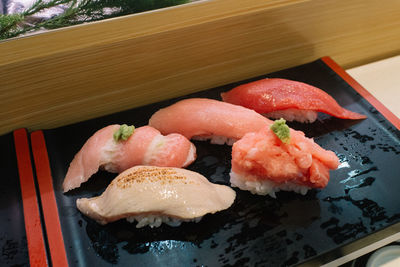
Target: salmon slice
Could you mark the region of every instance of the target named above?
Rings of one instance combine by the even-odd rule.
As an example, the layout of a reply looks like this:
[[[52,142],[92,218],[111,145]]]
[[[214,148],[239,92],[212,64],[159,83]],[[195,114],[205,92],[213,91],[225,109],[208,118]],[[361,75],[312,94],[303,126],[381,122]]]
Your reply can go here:
[[[100,196],[91,198],[83,198],[77,200],[77,208],[84,214],[102,224],[106,224],[124,218],[131,222],[138,221],[137,228],[149,225],[152,227],[158,227],[163,222],[173,226],[177,226],[183,221],[199,221],[201,217],[209,213],[214,213],[229,208],[233,203],[237,193],[228,186],[214,184],[210,182],[203,176],[195,172],[179,168],[144,166],[137,166],[129,169],[117,176]]]
[[[247,133],[257,131],[267,125],[271,125],[272,121],[266,118],[252,110],[239,106],[211,99],[197,98],[193,98],[180,101],[172,105],[158,111],[149,119],[149,125],[157,129],[163,134],[178,133],[183,135],[189,139],[211,139],[211,143],[221,144],[226,143],[231,144],[242,137]]]
[[[120,125],[111,125],[97,131],[94,135],[89,138],[73,159],[69,167],[63,183],[63,190],[65,192],[78,187],[87,180],[101,168],[110,172],[119,173],[133,166],[140,165],[148,165],[178,167],[185,167],[192,163],[196,157],[196,150],[194,146],[188,139],[181,135],[175,134],[164,136],[157,130],[151,127],[146,126],[135,129],[132,135],[126,140],[115,141],[113,137],[114,133],[120,128]]]
[[[341,119],[365,119],[366,116],[346,109],[342,107],[328,94],[322,90],[313,86],[300,82],[276,78],[263,79],[238,86],[227,92],[221,94],[223,101],[245,107],[251,109],[268,117],[275,118],[283,118],[290,121],[295,120],[302,122],[312,122],[316,120],[317,116],[316,112],[322,112]]]

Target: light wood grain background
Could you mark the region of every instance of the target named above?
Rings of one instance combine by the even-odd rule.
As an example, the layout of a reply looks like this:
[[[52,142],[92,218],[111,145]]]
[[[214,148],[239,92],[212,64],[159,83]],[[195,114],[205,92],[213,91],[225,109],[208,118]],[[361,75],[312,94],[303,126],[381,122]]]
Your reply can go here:
[[[400,1],[344,0],[276,1],[254,0],[215,0],[200,2],[84,25],[62,29],[32,36],[0,42],[0,134],[22,127],[30,130],[51,128],[80,121],[236,81],[312,61],[327,54],[345,68],[352,67],[399,54],[400,50]]]

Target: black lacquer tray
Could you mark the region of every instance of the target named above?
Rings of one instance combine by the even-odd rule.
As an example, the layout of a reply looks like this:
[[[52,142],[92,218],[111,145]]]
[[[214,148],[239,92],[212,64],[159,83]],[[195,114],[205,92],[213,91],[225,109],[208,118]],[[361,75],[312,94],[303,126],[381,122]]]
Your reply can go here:
[[[76,198],[98,196],[116,175],[100,171],[80,188],[66,194],[62,194],[61,185],[69,164],[74,155],[94,132],[107,125],[115,123],[133,124],[138,127],[146,124],[154,112],[183,98],[202,97],[219,99],[219,94],[249,80],[154,104],[60,128],[44,131],[60,224],[65,246],[66,257],[70,266],[107,266],[111,264],[123,266],[287,266],[299,264],[378,231],[400,221],[400,131],[321,59],[314,62],[252,79],[256,80],[265,77],[279,77],[305,82],[327,91],[332,96],[345,108],[367,115],[369,119],[358,121],[342,120],[321,114],[317,122],[305,125],[291,123],[293,128],[302,130],[324,148],[335,151],[341,162],[339,169],[331,172],[331,180],[324,190],[313,190],[304,196],[289,192],[278,192],[277,199],[256,195],[236,189],[237,197],[232,207],[214,215],[207,215],[198,223],[186,223],[176,228],[164,225],[156,229],[145,228],[136,229],[134,224],[121,221],[102,226],[82,215],[75,207]],[[230,156],[231,148],[198,141],[194,142],[197,148],[198,158],[189,168],[208,177],[212,182],[229,185]]]
[[[2,150],[0,154],[1,169],[2,173],[1,177],[0,196],[0,201],[1,205],[0,212],[0,247],[1,251],[0,258],[0,266],[9,266],[13,265],[28,266],[29,262],[27,242],[26,235],[21,193],[14,142],[12,134],[8,134],[0,137],[0,146]]]
[[[0,136],[0,145],[1,149],[0,158],[1,182],[0,191],[0,247],[1,251],[0,258],[0,266],[48,266],[47,254],[41,221],[38,201],[36,192],[27,133],[25,129],[18,129],[12,133]]]

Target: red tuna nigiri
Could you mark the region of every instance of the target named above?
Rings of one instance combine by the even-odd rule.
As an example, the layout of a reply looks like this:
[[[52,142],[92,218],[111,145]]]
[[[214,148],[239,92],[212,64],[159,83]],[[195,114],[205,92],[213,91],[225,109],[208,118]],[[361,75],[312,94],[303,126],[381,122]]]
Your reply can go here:
[[[271,125],[272,121],[266,118],[252,110],[239,106],[211,99],[197,98],[192,98],[180,101],[172,105],[158,111],[149,119],[149,125],[157,129],[163,134],[178,133],[183,135],[189,139],[193,138],[198,140],[211,139],[211,142],[217,144],[231,144],[242,137],[247,133],[257,131],[267,125]]]
[[[328,184],[329,178],[329,171],[337,168],[339,164],[338,158],[334,152],[323,149],[311,139],[304,136],[304,133],[300,131],[290,130],[290,139],[288,143],[284,143],[269,127],[266,127],[257,132],[247,134],[233,145],[232,150],[232,169],[230,175],[230,181],[232,185],[238,187],[243,190],[248,190],[255,194],[275,196],[275,192],[282,190],[289,191],[293,191],[304,194],[311,188],[323,188]]]
[[[322,112],[341,119],[365,119],[366,116],[348,110],[343,108],[328,94],[322,90],[310,85],[300,82],[276,78],[263,79],[238,86],[227,92],[221,94],[223,101],[234,104],[243,106],[254,110],[259,113],[271,118],[283,118],[289,121],[295,120],[302,122],[312,122],[316,120],[317,116],[317,112]]]
[[[157,130],[148,126],[138,128],[125,140],[115,141],[114,134],[122,127],[119,125],[111,125],[97,131],[94,135],[89,138],[78,153],[74,157],[70,165],[63,183],[63,190],[65,192],[78,187],[85,182],[95,173],[101,168],[111,172],[119,173],[131,167],[138,165],[150,165],[164,167],[185,167],[194,161],[196,157],[196,150],[193,144],[183,136],[178,134],[172,134],[164,136]]]

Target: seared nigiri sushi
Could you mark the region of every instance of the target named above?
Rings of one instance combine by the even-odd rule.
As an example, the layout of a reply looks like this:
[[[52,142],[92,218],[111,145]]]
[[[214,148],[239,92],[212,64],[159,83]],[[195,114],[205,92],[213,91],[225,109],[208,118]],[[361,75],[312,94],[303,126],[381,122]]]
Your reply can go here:
[[[197,222],[205,215],[209,213],[215,213],[228,208],[233,204],[236,194],[230,187],[211,183],[203,176],[195,172],[184,169],[167,167],[141,166],[137,166],[126,170],[117,176],[100,196],[91,198],[82,198],[77,200],[77,208],[85,215],[95,220],[101,224],[105,224],[125,218],[130,222],[138,221],[136,227],[139,228],[148,225],[151,227],[159,227],[163,222],[171,226],[179,226],[182,221],[193,221]]]
[[[178,167],[185,167],[192,163],[196,157],[196,150],[194,145],[186,138],[179,134],[172,134],[164,136],[157,130],[148,126],[141,127],[136,129],[132,126],[122,125],[111,125],[97,131],[94,135],[89,138],[71,162],[63,183],[63,190],[65,192],[78,187],[87,180],[101,168],[110,172],[119,173],[131,167],[138,165],[148,165]]]
[[[265,127],[261,130],[257,132],[247,134],[233,145],[232,150],[232,167],[230,175],[230,181],[232,185],[238,187],[243,190],[248,190],[254,194],[275,196],[275,192],[282,190],[287,191],[294,191],[298,193],[305,194],[310,188],[323,188],[328,184],[329,178],[329,170],[333,170],[337,168],[339,164],[338,158],[334,152],[325,150],[322,148],[311,139],[305,137],[303,132],[292,130],[287,127],[283,119],[275,122],[272,127]]]
[[[211,143],[218,144],[222,144],[226,143],[230,145],[235,141],[243,137],[246,133],[260,130],[267,125],[271,125],[272,121],[266,118],[254,111],[243,107],[222,102],[217,100],[200,98],[192,98],[179,101],[172,105],[158,111],[149,119],[149,125],[157,129],[163,134],[178,133],[183,135],[189,139],[193,139],[202,140],[211,139]]]
[[[351,111],[341,107],[331,96],[322,90],[313,86],[300,82],[276,78],[270,78],[252,82],[238,86],[227,92],[221,94],[223,101],[234,104],[244,106],[264,115],[267,117],[276,119],[283,118],[288,121],[313,122],[317,119],[317,113],[322,112],[341,119],[365,119],[366,116]]]

